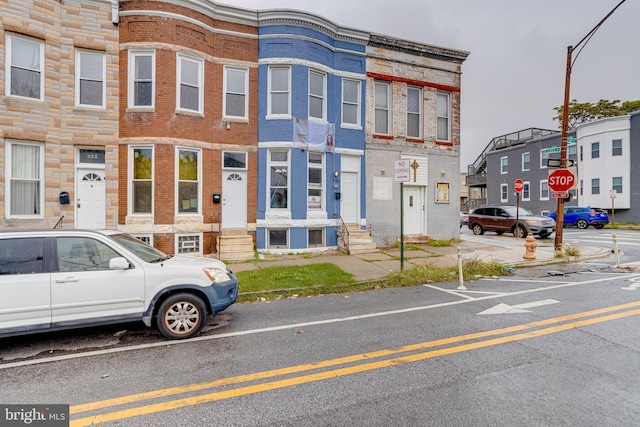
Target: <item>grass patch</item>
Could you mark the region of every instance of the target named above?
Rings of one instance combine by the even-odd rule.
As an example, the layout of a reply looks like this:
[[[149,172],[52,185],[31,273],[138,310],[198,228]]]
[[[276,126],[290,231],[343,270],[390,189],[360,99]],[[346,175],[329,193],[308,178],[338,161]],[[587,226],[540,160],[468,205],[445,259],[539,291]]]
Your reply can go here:
[[[240,294],[238,298],[238,302],[254,301],[258,299],[274,299],[293,296],[307,296],[325,294],[363,291],[380,288],[405,287],[437,282],[458,281],[458,267],[438,267],[430,265],[424,265],[416,266],[393,273],[381,280],[368,282],[356,282],[352,275],[345,272],[335,265],[330,263],[321,263],[296,266],[281,266],[240,272],[236,274],[240,282]],[[463,275],[465,280],[474,280],[484,276],[502,276],[512,274],[512,270],[498,263],[489,263],[473,259],[463,261]]]
[[[427,246],[438,247],[445,247],[452,246],[452,240],[442,240],[430,239],[426,242]]]

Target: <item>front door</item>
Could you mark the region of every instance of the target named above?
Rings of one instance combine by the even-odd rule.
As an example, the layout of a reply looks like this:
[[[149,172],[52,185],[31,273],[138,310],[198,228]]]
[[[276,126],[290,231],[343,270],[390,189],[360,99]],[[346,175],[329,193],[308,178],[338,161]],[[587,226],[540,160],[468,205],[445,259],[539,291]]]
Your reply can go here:
[[[403,202],[404,214],[404,235],[423,235],[424,213],[423,187],[417,186],[404,186]]]
[[[358,222],[358,191],[357,180],[358,174],[353,172],[342,172],[341,193],[341,203],[340,208],[341,216],[344,222],[353,224]]]
[[[104,169],[92,169],[78,168],[76,174],[76,182],[77,192],[75,200],[76,202],[77,227],[83,229],[104,229],[106,219],[105,188],[105,173]]]
[[[222,229],[245,229],[247,226],[247,171],[223,171],[222,204]]]

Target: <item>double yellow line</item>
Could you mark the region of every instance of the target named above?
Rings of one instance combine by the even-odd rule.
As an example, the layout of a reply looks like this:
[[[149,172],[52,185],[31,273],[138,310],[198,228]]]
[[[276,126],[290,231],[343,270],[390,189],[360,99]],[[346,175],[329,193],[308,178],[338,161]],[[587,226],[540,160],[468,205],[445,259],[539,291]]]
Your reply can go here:
[[[640,301],[508,327],[448,338],[317,362],[233,377],[207,382],[158,390],[78,405],[70,407],[70,415],[123,405],[128,405],[148,400],[221,387],[286,376],[292,377],[242,387],[131,408],[70,420],[70,426],[77,427],[124,419],[245,395],[251,394],[378,369],[491,346],[542,336],[590,325],[633,316],[640,315]],[[290,375],[311,371],[316,371],[331,367],[337,368],[298,376]],[[421,350],[466,342],[467,343],[416,353]],[[399,354],[413,352],[403,356]],[[348,364],[352,366],[336,367]],[[385,358],[377,361],[371,361],[380,358]]]

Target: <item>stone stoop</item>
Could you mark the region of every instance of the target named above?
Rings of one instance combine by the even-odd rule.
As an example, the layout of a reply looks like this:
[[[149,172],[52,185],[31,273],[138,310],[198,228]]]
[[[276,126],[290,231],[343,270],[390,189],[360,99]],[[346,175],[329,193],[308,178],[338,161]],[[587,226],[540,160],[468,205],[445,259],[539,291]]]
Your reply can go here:
[[[378,252],[379,250],[367,230],[361,230],[357,224],[347,224],[347,228],[349,232],[349,247],[347,250],[345,240],[343,239],[340,231],[339,230],[338,248],[340,251],[351,254],[371,253]]]
[[[404,235],[404,242],[405,244],[410,243],[419,244],[423,244],[427,243],[430,239],[430,237],[429,236],[421,235]],[[399,244],[400,240],[400,236],[397,237],[397,241]]]
[[[255,254],[253,238],[251,235],[246,234],[246,230],[223,230],[221,235],[217,237],[217,258],[223,261],[228,262],[244,261],[253,259]]]

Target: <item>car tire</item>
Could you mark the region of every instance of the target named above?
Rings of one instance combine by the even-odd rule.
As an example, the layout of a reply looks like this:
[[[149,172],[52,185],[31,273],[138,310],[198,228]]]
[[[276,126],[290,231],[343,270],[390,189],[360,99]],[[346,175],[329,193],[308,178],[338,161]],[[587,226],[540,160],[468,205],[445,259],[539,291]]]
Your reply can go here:
[[[201,298],[189,293],[180,293],[168,297],[161,305],[158,311],[156,322],[159,330],[167,339],[186,339],[196,336],[201,331],[207,317],[207,311],[204,303]]]
[[[476,235],[482,235],[484,234],[484,230],[480,224],[474,224],[472,227],[473,234]]]
[[[515,237],[526,238],[528,234],[528,233],[527,229],[523,226],[521,225],[516,226],[513,231]]]
[[[587,228],[589,224],[588,224],[587,220],[581,218],[576,221],[576,226],[580,229],[585,229]]]
[[[605,226],[602,224],[594,224],[594,228],[599,229],[601,229]]]

